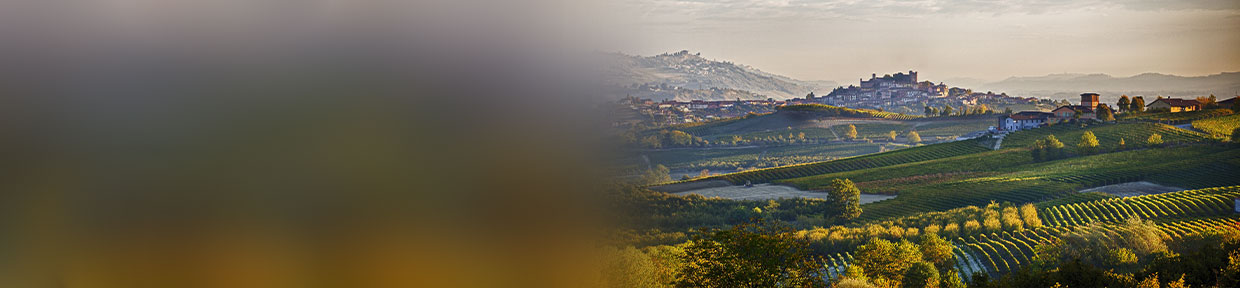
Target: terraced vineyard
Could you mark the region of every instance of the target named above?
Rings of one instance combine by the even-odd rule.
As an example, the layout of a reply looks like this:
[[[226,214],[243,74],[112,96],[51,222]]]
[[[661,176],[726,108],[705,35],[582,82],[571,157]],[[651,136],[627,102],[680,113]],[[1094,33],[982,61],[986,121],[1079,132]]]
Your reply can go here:
[[[1100,229],[1107,234],[1111,234],[1111,225],[1132,217],[1153,220],[1165,239],[1175,239],[1213,229],[1240,229],[1240,215],[1233,214],[1232,199],[1240,195],[1240,186],[1232,186],[1175,192],[1156,195],[1101,199],[1086,202],[1047,206],[1040,209],[1039,214],[1046,226],[1037,228],[972,235],[953,239],[953,254],[956,258],[956,269],[966,278],[975,272],[1006,273],[1033,262],[1038,244],[1047,243],[1068,233],[1085,229]],[[845,253],[822,257],[819,261],[828,275],[834,276],[843,273],[852,257]],[[1105,224],[1100,226],[1084,226],[1093,223]]]
[[[1111,222],[1134,217],[1147,219],[1171,217],[1202,216],[1229,214],[1232,210],[1232,200],[1240,195],[1240,189],[1234,186],[1226,188],[1211,188],[1141,196],[1103,199],[1087,202],[1048,207],[1041,210],[1039,214],[1046,226],[1070,226],[1083,225],[1095,222]]]
[[[1236,128],[1240,128],[1240,114],[1204,119],[1192,121],[1192,126],[1193,128],[1204,132],[1216,138],[1225,138],[1230,137],[1232,133]]]
[[[802,164],[726,174],[708,178],[706,179],[723,179],[735,184],[750,182],[757,183],[764,183],[779,179],[785,179],[886,166],[923,161],[989,151],[990,150],[971,140],[929,145],[855,157],[822,162]]]
[[[1034,249],[1038,244],[1048,242],[1058,238],[1068,232],[1075,231],[1080,227],[1049,227],[1041,229],[1032,229],[1014,233],[994,233],[977,237],[959,238],[952,242],[957,246],[953,253],[957,259],[957,268],[964,277],[976,272],[985,272],[993,274],[1009,272],[1031,263],[1036,254]],[[1240,217],[1235,215],[1226,215],[1203,218],[1177,219],[1166,221],[1154,221],[1166,239],[1176,239],[1214,229],[1240,229],[1236,224]],[[1102,226],[1103,232],[1111,233],[1108,226]]]
[[[1200,133],[1177,128],[1169,125],[1144,122],[1126,122],[1128,123],[1105,124],[1097,124],[1083,128],[1078,125],[1070,124],[1061,124],[1030,130],[1014,132],[1003,139],[1003,148],[1014,148],[1029,147],[1037,140],[1043,139],[1052,134],[1068,147],[1075,147],[1084,132],[1089,131],[1095,134],[1103,149],[1113,148],[1122,137],[1129,147],[1136,147],[1144,144],[1145,140],[1153,134],[1159,134],[1165,143],[1201,142],[1210,139],[1207,135]]]

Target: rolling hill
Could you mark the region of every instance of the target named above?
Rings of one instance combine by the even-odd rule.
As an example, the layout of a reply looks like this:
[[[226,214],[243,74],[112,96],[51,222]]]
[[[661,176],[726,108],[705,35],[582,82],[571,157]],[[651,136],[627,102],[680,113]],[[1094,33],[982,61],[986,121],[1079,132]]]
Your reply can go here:
[[[810,92],[824,93],[838,85],[832,81],[803,81],[765,72],[749,66],[708,59],[687,51],[650,56],[641,56],[612,53],[605,54],[609,64],[605,73],[611,84],[629,88],[628,94],[642,98],[688,100],[753,100],[770,98],[781,99],[801,97]]]

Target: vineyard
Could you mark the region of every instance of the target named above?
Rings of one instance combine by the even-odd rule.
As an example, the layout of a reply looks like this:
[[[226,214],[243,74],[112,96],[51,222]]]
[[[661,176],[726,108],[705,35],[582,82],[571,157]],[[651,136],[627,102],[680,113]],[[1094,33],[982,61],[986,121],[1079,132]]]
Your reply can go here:
[[[1081,197],[1076,191],[1086,188],[1137,181],[1148,181],[1188,188],[1198,188],[1240,185],[1240,179],[1229,175],[1240,169],[1240,149],[1230,148],[1221,149],[1209,146],[1191,146],[1159,149],[1136,150],[1070,158],[1058,161],[1032,162],[1027,151],[1007,149],[913,163],[849,171],[776,181],[804,188],[823,189],[833,178],[847,178],[863,184],[872,180],[883,184],[888,178],[902,181],[889,186],[899,197],[884,201],[863,205],[861,220],[865,221],[910,215],[923,212],[940,211],[972,205],[984,205],[992,200],[1016,203],[1035,203],[1068,196]],[[948,173],[943,177],[915,177],[937,173]]]
[[[1036,246],[1059,238],[1066,233],[1088,229],[1109,235],[1114,224],[1133,217],[1154,220],[1163,239],[1176,239],[1214,229],[1239,229],[1236,224],[1240,217],[1233,213],[1233,199],[1240,196],[1240,186],[1233,186],[1120,198],[1102,198],[1090,201],[1044,206],[1037,210],[1045,226],[1025,229],[1006,229],[1002,231],[956,237],[952,242],[954,246],[952,253],[956,259],[956,268],[965,278],[975,272],[1006,273],[1032,263],[1037,252]],[[852,258],[849,253],[838,253],[817,258],[825,274],[833,278],[845,270]],[[929,218],[942,217],[941,212],[933,212],[925,215],[938,215]]]
[[[1204,119],[1192,121],[1192,126],[1193,128],[1207,133],[1216,138],[1224,138],[1231,137],[1234,130],[1240,127],[1240,114]]]
[[[1069,147],[1074,147],[1085,132],[1090,131],[1095,135],[1102,147],[1111,148],[1115,146],[1120,139],[1124,139],[1127,146],[1132,147],[1143,145],[1145,140],[1153,134],[1159,134],[1165,143],[1183,143],[1204,141],[1209,138],[1204,134],[1177,128],[1163,124],[1143,122],[1128,122],[1113,124],[1097,124],[1082,128],[1081,126],[1072,124],[1061,124],[1030,130],[1014,132],[1007,136],[1003,141],[1003,148],[1012,148],[1029,147],[1037,140],[1044,139],[1049,135],[1053,135]]]
[[[1186,112],[1162,112],[1138,114],[1122,118],[1127,119],[1145,121],[1150,121],[1169,124],[1182,124],[1197,120],[1230,115],[1234,112],[1227,109],[1211,109],[1207,110],[1202,110]]]
[[[974,141],[959,141],[953,142],[929,145],[855,157],[822,162],[812,163],[755,170],[726,174],[708,178],[706,179],[723,179],[735,184],[742,184],[747,182],[758,183],[764,183],[779,179],[786,179],[856,170],[923,161],[989,151]]]

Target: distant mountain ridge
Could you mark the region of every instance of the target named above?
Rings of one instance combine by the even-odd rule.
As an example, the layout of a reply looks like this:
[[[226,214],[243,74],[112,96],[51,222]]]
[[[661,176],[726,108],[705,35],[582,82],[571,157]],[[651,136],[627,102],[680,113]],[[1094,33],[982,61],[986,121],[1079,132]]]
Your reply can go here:
[[[1115,77],[1102,73],[1086,74],[1070,73],[1028,77],[1010,77],[1000,81],[985,84],[979,87],[986,90],[1004,91],[1012,95],[1028,97],[1042,97],[1060,99],[1070,99],[1083,92],[1095,92],[1103,94],[1103,98],[1112,99],[1118,98],[1122,94],[1133,95],[1182,97],[1189,98],[1213,94],[1221,99],[1233,97],[1236,92],[1240,90],[1240,72],[1225,72],[1217,74],[1202,76],[1182,76],[1154,73],[1145,73],[1127,77]]]
[[[638,56],[619,53],[606,53],[610,61],[606,75],[612,84],[626,87],[641,86],[626,92],[637,97],[659,99],[694,100],[753,100],[770,98],[781,99],[802,97],[811,92],[823,94],[838,85],[834,81],[803,81],[762,71],[753,67],[703,58],[699,54],[683,50],[675,53],[668,53],[652,56]]]

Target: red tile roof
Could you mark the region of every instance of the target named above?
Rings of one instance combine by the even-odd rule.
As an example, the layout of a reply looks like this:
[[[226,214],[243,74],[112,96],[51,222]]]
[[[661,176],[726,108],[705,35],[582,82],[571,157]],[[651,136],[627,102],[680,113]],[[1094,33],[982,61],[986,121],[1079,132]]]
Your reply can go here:
[[[1194,99],[1165,98],[1161,99],[1158,99],[1146,106],[1149,106],[1153,104],[1161,101],[1173,107],[1182,107],[1197,106],[1201,106],[1201,103]]]

